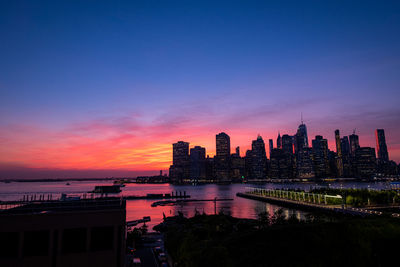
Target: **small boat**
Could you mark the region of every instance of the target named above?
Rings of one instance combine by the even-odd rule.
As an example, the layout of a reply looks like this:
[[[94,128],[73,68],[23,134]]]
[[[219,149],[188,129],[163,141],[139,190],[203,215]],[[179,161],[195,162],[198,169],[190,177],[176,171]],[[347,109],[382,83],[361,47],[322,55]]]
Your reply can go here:
[[[71,184],[67,182],[66,184],[67,186]]]

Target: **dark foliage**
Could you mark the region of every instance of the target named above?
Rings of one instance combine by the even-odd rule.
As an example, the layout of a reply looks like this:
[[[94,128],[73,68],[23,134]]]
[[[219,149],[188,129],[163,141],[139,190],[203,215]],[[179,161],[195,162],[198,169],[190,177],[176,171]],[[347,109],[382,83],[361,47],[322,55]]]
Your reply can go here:
[[[396,252],[400,239],[400,221],[388,218],[367,218],[361,219],[347,218],[330,222],[323,220],[315,219],[304,221],[298,221],[294,216],[285,221],[281,214],[277,213],[271,217],[261,214],[259,220],[238,219],[225,215],[198,215],[188,219],[182,216],[170,217],[154,228],[165,233],[167,249],[177,264],[177,266],[268,266],[385,266],[397,257]]]

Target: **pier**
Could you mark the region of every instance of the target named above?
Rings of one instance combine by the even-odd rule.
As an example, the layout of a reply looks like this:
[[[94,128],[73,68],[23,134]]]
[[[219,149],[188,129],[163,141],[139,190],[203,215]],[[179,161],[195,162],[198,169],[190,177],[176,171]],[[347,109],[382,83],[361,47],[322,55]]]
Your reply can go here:
[[[374,215],[379,217],[384,212],[363,208],[346,207],[344,200],[340,195],[335,196],[331,195],[318,194],[285,190],[264,189],[258,188],[246,187],[246,192],[242,193],[237,193],[238,198],[239,197],[256,200],[291,208],[308,211],[316,211],[328,213],[345,214],[365,217]],[[393,217],[400,218],[399,214],[395,213],[389,215]]]
[[[185,199],[189,199],[191,196],[186,193],[186,191],[173,191],[170,193],[148,194],[141,196],[132,195],[124,196],[110,196],[106,193],[95,193],[73,194],[68,195],[66,194],[45,194],[23,195],[21,199],[17,200],[7,201],[0,201],[0,210],[5,210],[16,207],[32,203],[51,203],[57,201],[74,201],[95,199],[102,200],[140,200],[144,199],[155,200],[162,200]]]

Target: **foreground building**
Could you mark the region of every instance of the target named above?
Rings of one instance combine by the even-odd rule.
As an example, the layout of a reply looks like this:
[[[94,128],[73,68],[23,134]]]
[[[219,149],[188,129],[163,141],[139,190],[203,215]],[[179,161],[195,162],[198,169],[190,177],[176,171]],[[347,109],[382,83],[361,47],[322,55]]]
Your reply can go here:
[[[84,267],[88,266],[111,267],[121,267],[125,265],[125,236],[126,212],[124,200],[106,200],[89,199],[73,201],[57,201],[37,204],[31,203],[15,208],[0,211],[0,266],[59,267]]]

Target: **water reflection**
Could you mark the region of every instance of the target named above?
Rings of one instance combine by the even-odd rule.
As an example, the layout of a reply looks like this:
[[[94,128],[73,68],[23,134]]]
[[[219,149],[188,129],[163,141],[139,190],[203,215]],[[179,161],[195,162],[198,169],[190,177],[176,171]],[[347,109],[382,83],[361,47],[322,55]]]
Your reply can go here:
[[[127,196],[131,195],[162,194],[174,192],[186,192],[193,199],[198,199],[231,198],[235,200],[231,201],[218,201],[216,204],[216,212],[222,211],[233,216],[241,218],[257,218],[259,213],[266,212],[271,216],[281,207],[262,202],[236,197],[236,193],[245,191],[245,187],[249,186],[262,188],[275,189],[297,188],[308,190],[312,187],[319,186],[323,186],[351,188],[374,188],[379,189],[388,188],[389,184],[384,182],[372,183],[349,182],[345,183],[316,184],[314,183],[270,183],[258,185],[244,184],[220,185],[211,184],[194,186],[190,185],[148,184],[127,184],[119,195]],[[61,193],[74,194],[82,194],[92,190],[97,185],[109,185],[113,182],[95,181],[71,181],[69,186],[64,182],[44,182],[40,183],[26,182],[20,183],[14,182],[5,184],[1,182],[0,191],[0,200],[14,200],[21,199],[23,195],[42,194],[52,194],[56,197],[61,195]],[[148,224],[151,228],[162,221],[163,215],[168,216],[177,215],[180,211],[186,216],[193,216],[196,212],[210,214],[214,214],[215,208],[213,201],[184,203],[174,206],[164,206],[150,207],[155,200],[129,200],[127,203],[127,220],[135,220],[140,219],[145,216],[151,216],[151,222]],[[304,219],[306,213],[296,210],[288,209],[284,209],[284,214],[287,218],[293,215],[300,219]]]

